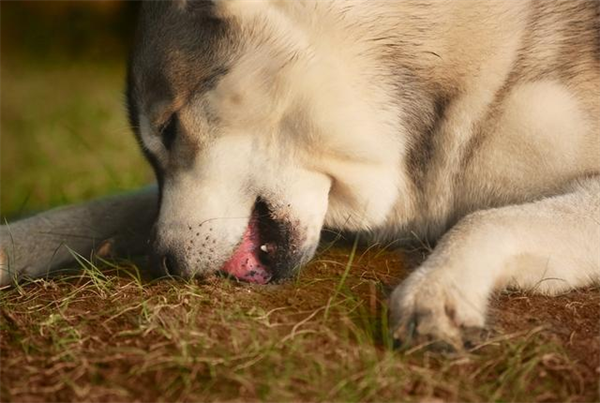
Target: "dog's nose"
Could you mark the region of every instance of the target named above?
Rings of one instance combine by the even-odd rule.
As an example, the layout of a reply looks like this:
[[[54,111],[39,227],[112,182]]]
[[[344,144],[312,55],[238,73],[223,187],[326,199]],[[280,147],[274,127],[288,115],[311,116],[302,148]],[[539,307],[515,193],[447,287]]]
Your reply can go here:
[[[166,253],[161,260],[161,267],[165,274],[172,276],[181,276],[181,269],[175,257],[172,253]]]

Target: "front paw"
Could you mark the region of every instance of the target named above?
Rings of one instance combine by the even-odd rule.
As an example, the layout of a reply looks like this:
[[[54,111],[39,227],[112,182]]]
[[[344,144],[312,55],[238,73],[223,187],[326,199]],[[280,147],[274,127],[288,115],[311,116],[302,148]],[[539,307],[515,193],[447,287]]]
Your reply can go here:
[[[422,271],[415,273],[404,283],[395,289],[390,300],[392,335],[396,342],[403,346],[427,344],[432,347],[459,351],[477,344],[486,334],[484,330],[487,305],[487,295],[480,290],[470,289],[451,278],[435,271],[427,272]]]

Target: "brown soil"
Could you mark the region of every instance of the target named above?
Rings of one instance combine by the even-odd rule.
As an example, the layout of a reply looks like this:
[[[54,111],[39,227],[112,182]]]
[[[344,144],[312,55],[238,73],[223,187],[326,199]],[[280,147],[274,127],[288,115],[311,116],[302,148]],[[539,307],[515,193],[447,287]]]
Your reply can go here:
[[[421,350],[399,353],[388,350],[385,324],[387,295],[421,256],[393,253],[380,249],[359,250],[348,267],[349,249],[333,249],[321,254],[297,279],[280,285],[254,286],[216,277],[200,282],[163,281],[142,286],[124,276],[108,277],[109,286],[95,286],[88,276],[67,280],[37,282],[2,296],[0,327],[2,360],[0,397],[2,401],[305,401],[489,400],[574,401],[597,401],[600,351],[600,295],[597,287],[551,298],[521,293],[504,293],[492,302],[493,337],[466,356],[445,356]]]
[[[547,340],[561,346],[579,369],[583,382],[598,391],[600,372],[600,293],[598,288],[584,289],[553,297],[520,293],[509,293],[502,295],[495,301],[492,315],[500,331],[507,333],[513,333],[527,331],[533,329],[540,329],[540,335]]]
[[[585,288],[556,296],[544,296],[531,293],[507,291],[496,296],[491,303],[489,325],[492,332],[490,337],[517,336],[535,332],[540,342],[546,341],[560,346],[572,361],[572,368],[580,379],[582,389],[588,390],[596,399],[600,398],[600,287]],[[387,298],[395,286],[400,283],[425,256],[426,252],[421,250],[393,254],[374,247],[373,250],[359,251],[355,265],[360,266],[360,276],[348,276],[348,285],[354,293],[368,303],[374,317],[378,315],[375,311],[387,303]],[[281,304],[281,294],[288,295],[288,291],[295,296],[285,301],[300,307],[316,309],[331,296],[331,284],[322,284],[302,289],[287,285],[282,288],[283,293],[272,294],[267,300],[274,306]],[[328,261],[311,265],[302,275],[306,277],[322,277],[324,273],[334,276],[332,281],[337,281],[345,269],[344,265],[347,260],[347,251],[334,251],[332,258],[339,263],[332,268]],[[551,369],[553,356],[550,354],[546,358]]]

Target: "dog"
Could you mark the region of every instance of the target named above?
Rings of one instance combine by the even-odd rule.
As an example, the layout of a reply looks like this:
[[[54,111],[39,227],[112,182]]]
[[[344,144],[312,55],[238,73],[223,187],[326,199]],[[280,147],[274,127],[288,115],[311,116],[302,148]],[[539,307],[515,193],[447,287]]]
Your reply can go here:
[[[459,349],[470,341],[473,331],[485,327],[488,301],[494,291],[511,287],[553,295],[600,281],[600,2],[591,0],[383,1],[176,0],[144,2],[129,67],[126,93],[130,121],[141,146],[156,174],[158,186],[139,193],[45,213],[3,228],[4,284],[20,277],[45,275],[67,262],[71,256],[56,246],[64,241],[77,251],[108,248],[121,252],[142,250],[151,232],[152,266],[157,274],[190,278],[222,270],[244,281],[262,284],[287,278],[313,257],[323,228],[354,232],[378,241],[418,239],[437,243],[432,253],[390,296],[392,335],[399,340],[441,340]],[[79,234],[91,227],[96,232],[83,240],[39,235],[63,228]]]

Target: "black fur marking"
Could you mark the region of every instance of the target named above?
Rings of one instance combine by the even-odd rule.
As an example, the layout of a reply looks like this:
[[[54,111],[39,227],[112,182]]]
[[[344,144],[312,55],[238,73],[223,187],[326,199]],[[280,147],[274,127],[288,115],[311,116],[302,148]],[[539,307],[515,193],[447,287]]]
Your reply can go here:
[[[135,94],[135,88],[132,70],[130,61],[126,79],[126,107],[129,123],[139,145],[145,157],[151,165],[157,179],[159,194],[158,201],[159,209],[162,198],[162,185],[164,181],[164,172],[155,156],[151,153],[143,146],[139,125],[139,115],[140,111]]]
[[[409,105],[413,105],[413,110],[408,112],[408,118],[406,119],[407,129],[410,133],[410,138],[414,139],[407,154],[407,159],[408,171],[411,178],[416,189],[421,189],[426,175],[427,168],[434,156],[435,149],[435,137],[444,118],[446,111],[451,100],[449,96],[442,94],[439,94],[429,102],[425,101],[419,102],[414,100],[410,101]],[[430,105],[424,108],[423,105]]]

